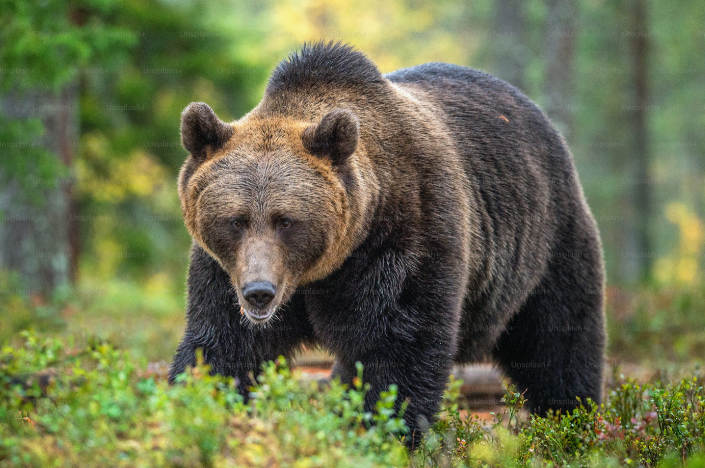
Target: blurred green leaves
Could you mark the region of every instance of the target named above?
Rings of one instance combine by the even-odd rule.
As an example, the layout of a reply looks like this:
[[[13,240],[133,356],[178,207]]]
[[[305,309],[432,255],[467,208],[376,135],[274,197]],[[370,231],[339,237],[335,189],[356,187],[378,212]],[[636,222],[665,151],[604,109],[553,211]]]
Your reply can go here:
[[[105,21],[122,2],[107,0],[68,2],[51,0],[47,1],[38,0],[21,2],[2,0],[0,4],[0,42],[3,46],[0,50],[0,62],[4,71],[0,76],[0,92],[15,89],[22,91],[30,88],[39,87],[55,91],[75,78],[83,67],[99,63],[104,67],[111,67],[124,58],[125,54],[136,41],[121,28]]]

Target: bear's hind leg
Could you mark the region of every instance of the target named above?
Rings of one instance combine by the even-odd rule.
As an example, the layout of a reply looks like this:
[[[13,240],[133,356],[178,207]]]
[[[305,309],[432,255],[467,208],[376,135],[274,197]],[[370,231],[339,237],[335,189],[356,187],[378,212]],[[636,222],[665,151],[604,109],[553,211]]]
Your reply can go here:
[[[564,414],[580,405],[576,396],[585,404],[588,397],[597,403],[601,402],[605,337],[603,311],[603,285],[601,261],[593,259],[558,258],[554,256],[545,278],[530,296],[499,339],[493,353],[505,374],[512,380],[518,392],[524,392],[529,407],[535,414],[544,415],[548,409],[561,410]]]

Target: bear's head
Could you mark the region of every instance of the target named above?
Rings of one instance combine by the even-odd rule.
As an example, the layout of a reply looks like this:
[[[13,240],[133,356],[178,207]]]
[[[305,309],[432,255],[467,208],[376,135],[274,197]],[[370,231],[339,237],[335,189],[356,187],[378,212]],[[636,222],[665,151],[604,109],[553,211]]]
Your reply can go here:
[[[194,241],[216,260],[229,275],[243,312],[253,324],[266,323],[299,286],[324,277],[342,264],[360,235],[359,200],[351,200],[351,195],[359,191],[359,171],[353,156],[362,150],[358,144],[360,132],[357,117],[348,109],[330,109],[313,122],[296,121],[288,117],[249,114],[234,123],[224,123],[205,103],[192,103],[182,112],[181,130],[182,144],[190,154],[180,172],[178,186],[186,226]]]

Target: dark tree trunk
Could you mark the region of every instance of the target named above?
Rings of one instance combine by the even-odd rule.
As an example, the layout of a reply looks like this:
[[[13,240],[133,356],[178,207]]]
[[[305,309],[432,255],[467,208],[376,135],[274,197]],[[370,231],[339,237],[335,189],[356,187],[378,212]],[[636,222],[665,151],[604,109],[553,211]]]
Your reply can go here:
[[[524,12],[524,2],[515,0],[496,0],[494,8],[494,33],[492,37],[494,44],[494,50],[496,55],[494,59],[497,76],[522,90],[526,91],[526,82],[525,77],[526,63],[528,56],[526,45],[526,28]]]
[[[628,36],[631,59],[631,77],[633,97],[632,104],[628,110],[629,122],[632,134],[631,169],[633,178],[632,195],[635,213],[635,233],[636,251],[638,255],[639,274],[642,280],[648,279],[651,273],[653,252],[650,234],[650,217],[652,209],[652,182],[650,167],[650,155],[648,125],[650,99],[649,80],[649,34],[647,14],[647,0],[630,0],[631,12],[631,25]]]
[[[572,0],[544,0],[547,8],[545,51],[546,74],[544,81],[544,90],[547,102],[545,110],[557,125],[567,140],[572,141],[573,128],[574,95],[574,72],[575,68],[574,59],[575,42],[577,31],[578,3]]]

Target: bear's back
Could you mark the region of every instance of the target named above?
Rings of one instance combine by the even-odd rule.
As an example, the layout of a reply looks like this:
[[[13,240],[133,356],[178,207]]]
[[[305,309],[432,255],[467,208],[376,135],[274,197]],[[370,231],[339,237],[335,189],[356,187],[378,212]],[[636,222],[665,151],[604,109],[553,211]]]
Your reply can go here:
[[[442,63],[428,63],[384,74],[385,78],[429,106],[453,138],[455,150],[462,160],[480,215],[469,220],[470,224],[480,225],[486,242],[484,260],[487,273],[479,283],[469,285],[469,302],[474,306],[494,310],[494,319],[500,322],[508,317],[526,298],[548,266],[557,239],[578,219],[591,223],[588,209],[584,201],[570,153],[563,139],[539,107],[515,87],[484,72],[461,66]],[[470,338],[478,341],[482,339],[479,335]]]
[[[568,169],[572,167],[569,154],[561,137],[542,111],[516,87],[487,73],[467,67],[452,64],[432,62],[391,72],[384,75],[386,79],[412,92],[415,88],[425,94],[424,98],[429,99],[442,111],[442,118],[449,129],[460,138],[461,153],[469,147],[479,150],[473,157],[491,154],[500,157],[523,156],[524,163],[534,162],[546,167],[549,172],[558,169]]]
[[[579,184],[571,155],[562,137],[543,112],[517,88],[485,72],[457,65],[442,63],[428,63],[384,74],[385,78],[427,104],[453,137],[455,148],[462,160],[473,187],[478,190],[494,220],[494,231],[512,233],[516,230],[530,228],[543,211],[575,205]],[[539,237],[551,237],[552,219],[541,223]],[[512,227],[505,231],[501,226]]]

